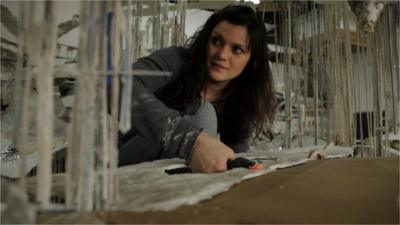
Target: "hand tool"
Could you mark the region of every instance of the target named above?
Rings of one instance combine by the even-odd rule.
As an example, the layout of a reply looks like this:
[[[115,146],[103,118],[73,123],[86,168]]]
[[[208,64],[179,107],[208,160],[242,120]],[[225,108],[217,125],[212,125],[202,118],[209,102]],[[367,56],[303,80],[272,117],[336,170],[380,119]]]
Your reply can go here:
[[[245,168],[256,171],[260,170],[264,167],[263,166],[262,164],[251,160],[246,158],[239,157],[232,160],[228,160],[227,162],[227,166],[228,170],[230,170],[236,168]],[[177,174],[189,173],[193,173],[192,169],[189,167],[179,167],[181,168],[167,169],[166,168],[165,172],[170,175]]]

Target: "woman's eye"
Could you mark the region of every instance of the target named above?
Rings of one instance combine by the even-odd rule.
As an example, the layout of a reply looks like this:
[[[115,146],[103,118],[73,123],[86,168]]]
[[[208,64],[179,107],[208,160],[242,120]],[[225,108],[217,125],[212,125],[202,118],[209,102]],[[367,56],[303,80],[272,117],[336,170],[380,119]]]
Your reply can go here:
[[[239,54],[244,52],[242,48],[240,47],[233,47],[233,51],[235,54]]]
[[[220,46],[222,44],[219,38],[214,36],[211,38],[211,43],[217,46]]]

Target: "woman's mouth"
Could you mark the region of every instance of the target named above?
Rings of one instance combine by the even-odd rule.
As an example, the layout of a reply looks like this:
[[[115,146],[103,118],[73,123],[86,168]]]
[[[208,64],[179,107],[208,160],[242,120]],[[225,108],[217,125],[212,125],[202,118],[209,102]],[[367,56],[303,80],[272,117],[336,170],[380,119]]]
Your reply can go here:
[[[212,67],[219,69],[222,69],[227,70],[227,68],[215,62],[211,62]]]

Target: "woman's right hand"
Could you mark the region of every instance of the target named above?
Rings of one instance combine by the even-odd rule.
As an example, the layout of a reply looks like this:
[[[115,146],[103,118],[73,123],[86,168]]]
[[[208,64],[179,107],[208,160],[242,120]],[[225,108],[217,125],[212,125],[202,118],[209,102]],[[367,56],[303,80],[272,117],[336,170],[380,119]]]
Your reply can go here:
[[[227,170],[227,161],[235,158],[233,150],[224,144],[216,138],[203,131],[199,135],[193,147],[193,151],[192,156],[190,163],[193,172],[201,173],[205,173],[220,172]]]

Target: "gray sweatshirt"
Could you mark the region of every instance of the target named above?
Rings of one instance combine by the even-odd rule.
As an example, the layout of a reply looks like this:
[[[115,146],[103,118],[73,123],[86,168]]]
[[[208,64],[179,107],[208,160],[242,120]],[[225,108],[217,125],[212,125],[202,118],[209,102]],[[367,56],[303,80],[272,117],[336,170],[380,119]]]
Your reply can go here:
[[[132,124],[134,132],[139,134],[149,139],[163,147],[166,155],[175,156],[190,161],[193,146],[199,134],[203,129],[192,124],[188,119],[184,117],[177,111],[168,107],[154,96],[155,92],[166,84],[169,80],[170,76],[134,76],[133,86],[132,107]],[[173,74],[178,74],[188,60],[188,50],[180,47],[171,47],[159,50],[146,57],[140,58],[133,66],[133,70],[144,70],[167,71]],[[248,146],[239,142],[236,146],[231,146],[235,152],[242,152],[247,150]]]

